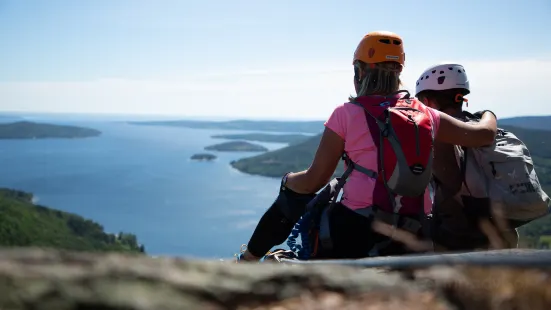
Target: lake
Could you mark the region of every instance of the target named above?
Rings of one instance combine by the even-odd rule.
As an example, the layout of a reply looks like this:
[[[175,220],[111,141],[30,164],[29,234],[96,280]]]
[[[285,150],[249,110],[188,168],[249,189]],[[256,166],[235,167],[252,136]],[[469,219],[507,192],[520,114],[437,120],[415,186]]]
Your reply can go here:
[[[212,162],[197,162],[189,160],[190,156],[203,151],[203,147],[226,140],[209,138],[213,134],[236,133],[246,133],[242,131],[204,130],[181,128],[131,125],[121,122],[73,120],[33,117],[34,121],[85,126],[101,130],[103,134],[99,137],[82,139],[0,140],[0,187],[8,187],[32,192],[39,204],[81,215],[102,224],[106,231],[114,233],[121,231],[135,233],[149,255],[167,255],[209,258],[230,258],[239,251],[240,245],[247,242],[263,212],[271,205],[277,195],[279,179],[247,175],[233,169],[228,162],[244,157],[252,156],[257,153],[228,153],[214,152],[219,158]],[[271,149],[282,148],[285,144],[271,143],[259,143]]]

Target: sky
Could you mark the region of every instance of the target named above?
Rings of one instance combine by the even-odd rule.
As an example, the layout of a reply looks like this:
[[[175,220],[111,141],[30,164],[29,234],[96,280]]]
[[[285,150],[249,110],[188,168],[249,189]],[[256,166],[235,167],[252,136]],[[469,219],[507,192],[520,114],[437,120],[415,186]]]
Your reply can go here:
[[[445,62],[464,64],[471,83],[468,110],[492,109],[500,117],[551,114],[551,105],[546,101],[551,73],[551,18],[551,0],[504,1],[484,0],[367,1],[363,0],[285,0],[271,1],[249,0],[87,0],[0,0],[0,111],[162,115],[177,117],[210,117],[274,119],[326,119],[335,107],[345,102],[350,94],[354,94],[352,56],[358,42],[368,32],[378,30],[392,31],[403,37],[407,61],[401,77],[408,90],[414,91],[416,78],[430,65]]]

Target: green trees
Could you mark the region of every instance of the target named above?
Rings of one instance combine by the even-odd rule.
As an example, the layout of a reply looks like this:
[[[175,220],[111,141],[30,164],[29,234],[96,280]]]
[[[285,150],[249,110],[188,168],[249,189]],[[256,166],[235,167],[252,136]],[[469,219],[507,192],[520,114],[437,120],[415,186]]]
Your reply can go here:
[[[106,233],[101,225],[78,215],[53,209],[32,203],[32,194],[20,191],[8,189],[0,189],[0,246],[27,246],[50,247],[81,251],[111,251],[145,253],[145,247],[139,244],[135,235],[128,233],[110,234]]]

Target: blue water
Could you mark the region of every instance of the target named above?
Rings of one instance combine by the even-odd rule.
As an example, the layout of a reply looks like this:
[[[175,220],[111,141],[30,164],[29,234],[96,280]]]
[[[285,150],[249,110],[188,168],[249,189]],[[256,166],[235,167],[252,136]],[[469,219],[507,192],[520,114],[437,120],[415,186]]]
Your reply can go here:
[[[95,121],[91,122],[54,120],[48,122],[82,125],[98,129],[104,133],[99,137],[82,139],[14,140],[0,140],[0,187],[9,187],[32,192],[40,204],[81,215],[102,224],[106,231],[115,233],[121,231],[135,233],[149,255],[167,255],[212,258],[229,258],[239,251],[240,245],[247,242],[263,212],[275,199],[278,189],[278,179],[246,175],[231,168],[229,161],[253,155],[257,153],[216,153],[218,159],[213,162],[196,162],[188,160],[192,154],[202,152],[204,146],[225,141],[209,137],[214,134],[231,133],[229,131],[129,125],[124,123]],[[261,143],[270,149],[282,148],[285,144]],[[244,131],[230,131],[235,134]]]

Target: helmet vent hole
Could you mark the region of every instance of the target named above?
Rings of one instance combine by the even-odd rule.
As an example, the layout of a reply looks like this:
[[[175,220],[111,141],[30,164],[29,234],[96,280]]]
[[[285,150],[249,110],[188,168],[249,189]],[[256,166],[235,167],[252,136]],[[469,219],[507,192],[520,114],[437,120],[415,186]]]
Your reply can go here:
[[[434,70],[433,69],[432,74],[436,73],[436,70]]]
[[[379,39],[379,42],[386,44],[391,44],[390,40],[388,39]]]
[[[453,67],[448,67],[449,70],[453,70]]]
[[[426,77],[425,75],[425,79],[428,79],[429,78],[428,74]]]
[[[393,44],[396,45],[398,45],[398,47],[401,43],[401,41],[397,40],[393,40]]]
[[[444,71],[440,71],[440,74],[444,74]]]
[[[463,72],[459,69],[458,68],[458,73],[462,73]]]
[[[438,80],[438,84],[443,84],[445,80],[446,77],[445,76],[441,76],[436,80]]]
[[[423,80],[424,78],[425,77],[421,77],[420,80]]]

